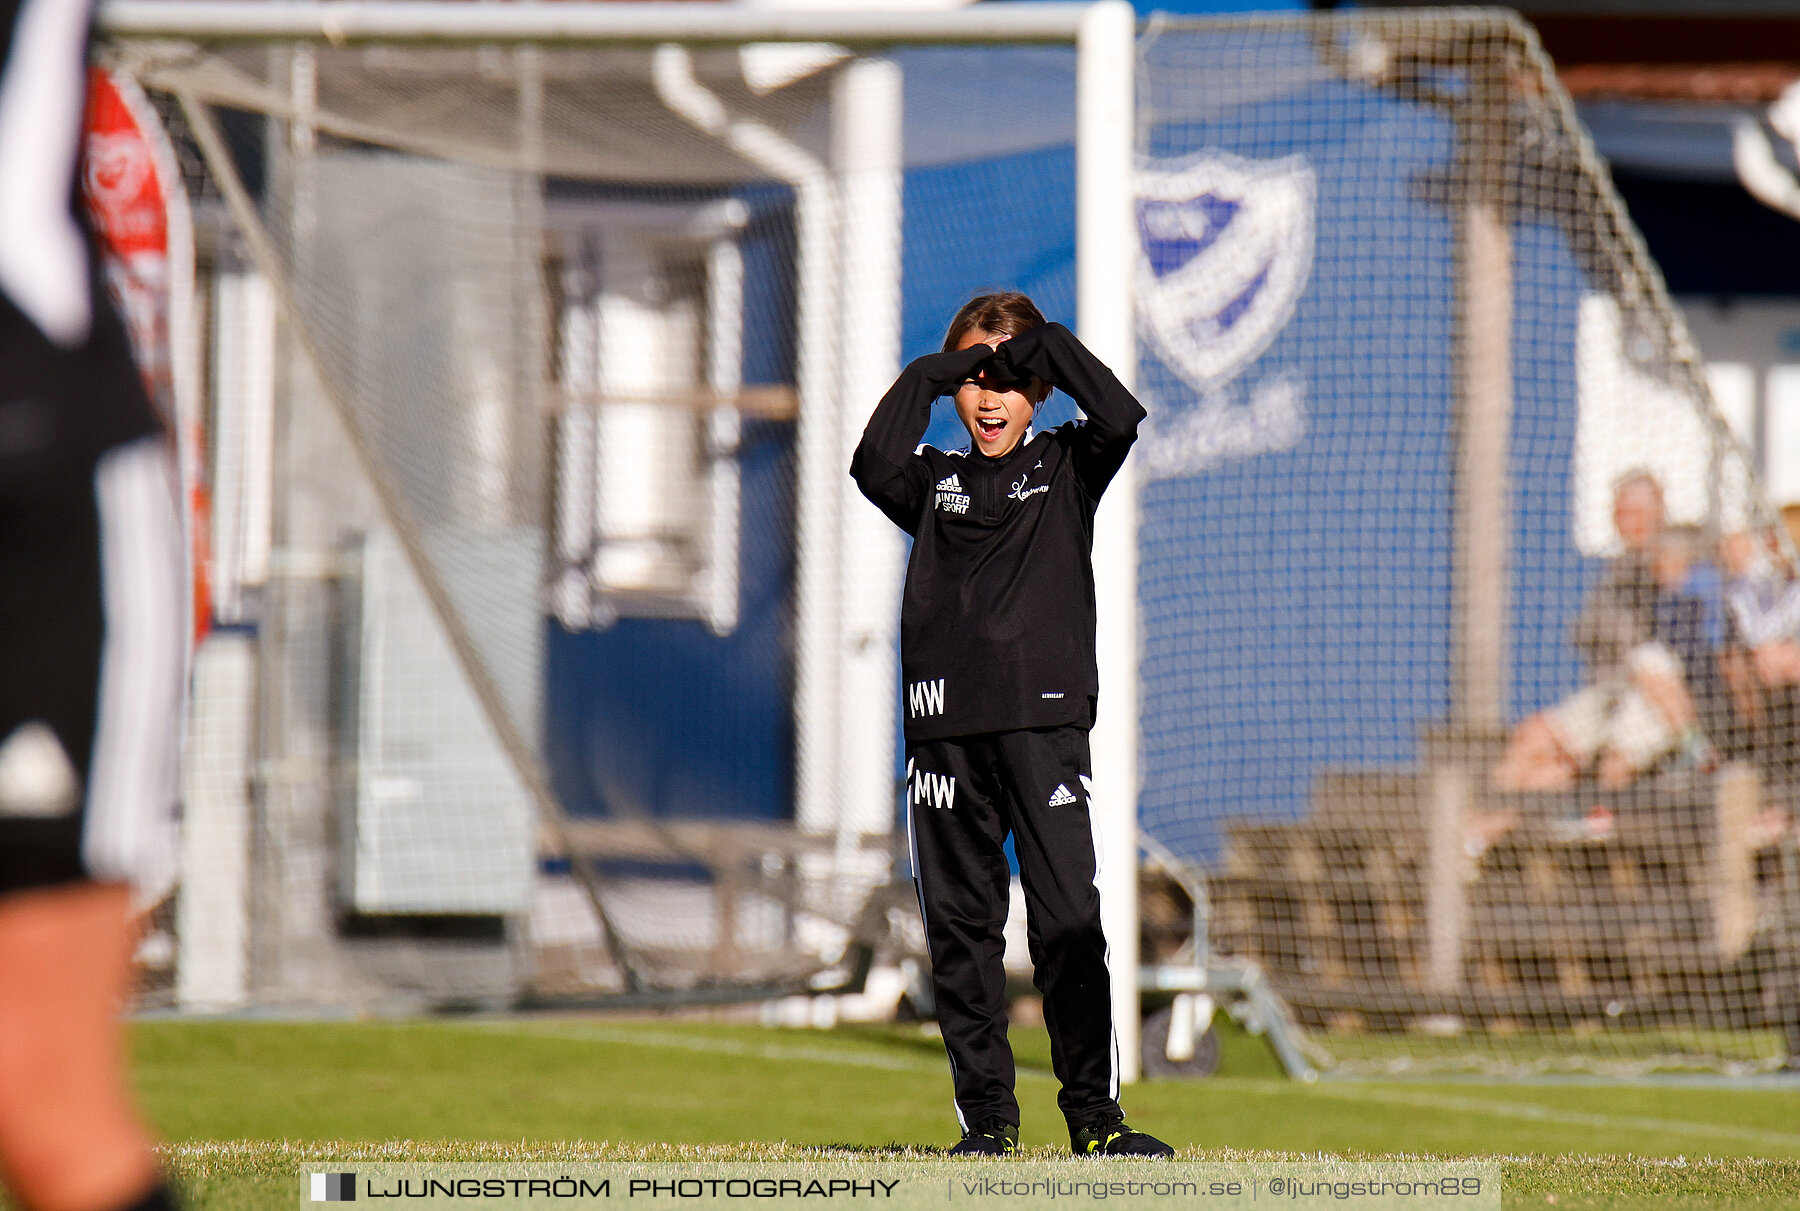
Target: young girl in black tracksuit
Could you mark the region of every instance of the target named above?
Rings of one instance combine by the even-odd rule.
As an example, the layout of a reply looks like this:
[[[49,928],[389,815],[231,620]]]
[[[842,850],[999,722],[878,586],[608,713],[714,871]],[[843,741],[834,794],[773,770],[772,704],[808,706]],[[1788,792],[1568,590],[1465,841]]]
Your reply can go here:
[[[955,1154],[1005,1154],[1017,1146],[1019,1115],[1005,1015],[1002,932],[1008,909],[1009,871],[1002,844],[1012,834],[1027,903],[1029,944],[1073,1148],[1079,1154],[1169,1156],[1170,1147],[1125,1125],[1118,1101],[1118,1059],[1098,890],[1099,846],[1088,799],[1091,772],[1088,743],[1097,697],[1094,577],[1090,558],[1096,505],[1135,440],[1143,409],[1112,373],[1060,324],[1049,324],[1022,293],[980,295],[958,311],[941,351],[910,363],[873,413],[850,469],[864,495],[913,538],[901,618],[909,829],[916,880],[932,964],[938,1017],[951,1061],[957,1113],[964,1133]],[[944,452],[920,444],[940,395],[951,395],[972,440],[968,451]],[[1068,392],[1088,418],[1035,434],[1030,423],[1053,386]]]

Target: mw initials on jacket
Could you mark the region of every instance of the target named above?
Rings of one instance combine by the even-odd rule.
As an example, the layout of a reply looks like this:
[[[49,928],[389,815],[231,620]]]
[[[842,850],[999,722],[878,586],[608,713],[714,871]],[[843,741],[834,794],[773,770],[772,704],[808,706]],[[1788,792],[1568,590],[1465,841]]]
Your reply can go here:
[[[930,715],[940,715],[944,714],[945,698],[945,679],[938,679],[910,683],[907,688],[909,716],[915,718]]]

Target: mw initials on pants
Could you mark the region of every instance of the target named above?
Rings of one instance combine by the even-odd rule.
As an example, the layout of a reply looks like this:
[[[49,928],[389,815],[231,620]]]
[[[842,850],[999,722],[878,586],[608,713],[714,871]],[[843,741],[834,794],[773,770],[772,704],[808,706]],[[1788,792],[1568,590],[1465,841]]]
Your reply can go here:
[[[914,804],[926,804],[947,811],[953,807],[956,781],[954,776],[941,775],[913,769],[909,761],[909,803]]]
[[[910,717],[916,718],[927,715],[942,715],[944,711],[945,695],[945,679],[932,680],[910,683],[907,688],[907,694]]]

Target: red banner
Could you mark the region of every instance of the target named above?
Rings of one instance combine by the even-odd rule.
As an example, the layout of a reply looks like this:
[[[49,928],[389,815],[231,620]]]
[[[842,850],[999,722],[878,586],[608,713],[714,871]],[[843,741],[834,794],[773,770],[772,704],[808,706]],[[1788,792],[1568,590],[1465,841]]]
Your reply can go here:
[[[156,116],[134,84],[117,82],[101,67],[90,68],[82,184],[86,205],[101,244],[108,288],[128,328],[135,356],[149,394],[177,436],[193,562],[196,638],[203,636],[211,614],[206,584],[208,503],[203,466],[204,441],[199,415],[183,418],[177,405],[171,349],[171,271],[168,191],[182,191],[181,181],[161,179],[176,163]]]

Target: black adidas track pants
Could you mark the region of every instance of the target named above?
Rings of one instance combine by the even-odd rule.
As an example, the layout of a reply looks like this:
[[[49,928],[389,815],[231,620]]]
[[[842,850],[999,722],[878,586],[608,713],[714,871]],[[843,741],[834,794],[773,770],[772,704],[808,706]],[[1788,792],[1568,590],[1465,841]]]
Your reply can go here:
[[[1091,822],[1088,789],[1091,773],[1087,730],[1071,726],[915,742],[908,746],[907,797],[912,859],[932,965],[937,1014],[952,1068],[958,1118],[966,1130],[994,1117],[1018,1125],[1014,1061],[1006,1035],[1002,933],[1008,910],[1010,874],[1002,845],[1012,834],[1028,911],[1029,948],[1061,1090],[1058,1102],[1073,1129],[1118,1112],[1118,1057],[1111,1012],[1106,940],[1102,931],[1098,886],[1098,839]]]

